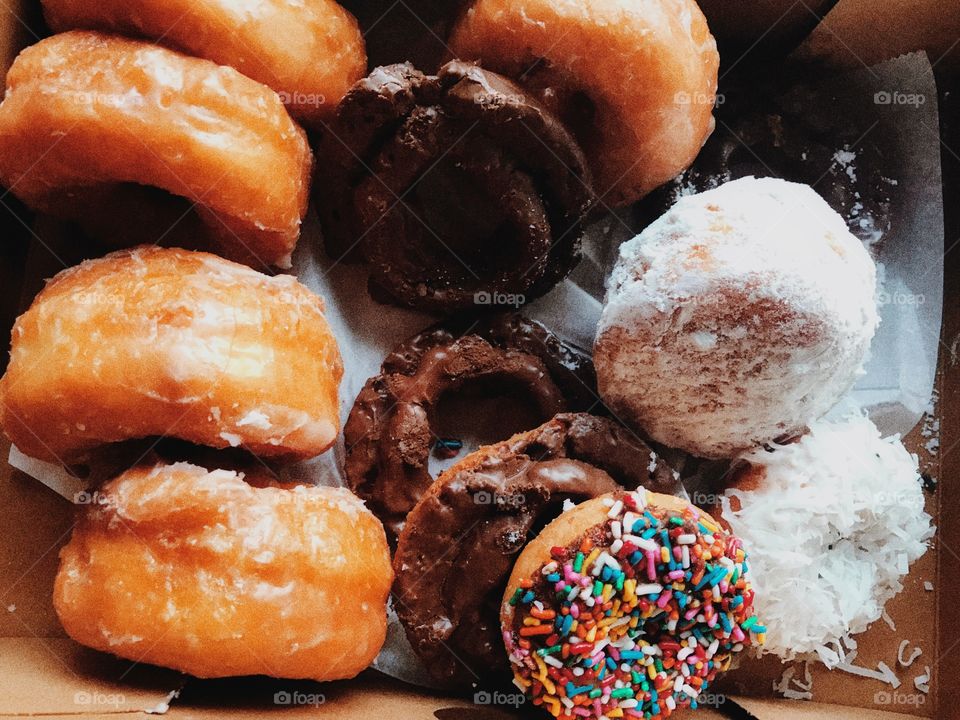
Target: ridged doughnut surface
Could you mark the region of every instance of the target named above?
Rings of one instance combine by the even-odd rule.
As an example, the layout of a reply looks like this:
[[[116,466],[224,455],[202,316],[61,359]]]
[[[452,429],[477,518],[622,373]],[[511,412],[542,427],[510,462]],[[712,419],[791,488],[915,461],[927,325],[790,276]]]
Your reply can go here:
[[[292,121],[276,93],[234,70],[146,43],[92,32],[74,31],[50,37],[21,52],[8,73],[6,94],[0,108],[0,183],[32,208],[79,222],[87,228],[100,228],[115,210],[113,201],[128,197],[130,186],[157,188],[194,204],[210,245],[223,255],[258,266],[288,265],[307,205],[312,156],[303,131]],[[137,232],[135,213],[130,225],[109,240],[122,243],[127,232]]]
[[[328,680],[353,677],[370,663],[385,641],[386,601],[392,577],[388,550],[382,526],[348,490],[325,487],[253,487],[237,473],[182,464],[135,467],[91,495],[92,502],[83,508],[70,542],[63,549],[54,591],[54,605],[67,634],[82,644],[132,660],[166,666],[201,677],[265,674],[277,677]]]
[[[77,29],[90,29],[142,37],[233,68],[277,91],[293,116],[306,122],[316,121],[328,115],[353,83],[366,73],[364,41],[356,21],[345,9],[332,0],[259,0],[254,3],[241,0],[43,0],[44,17],[55,32]]]
[[[464,60],[480,60],[485,67],[515,78],[569,123],[592,165],[597,194],[609,205],[627,205],[681,172],[690,164],[715,126],[712,114],[719,62],[715,41],[698,6],[691,0],[479,0],[470,7],[452,33],[449,43],[454,54]]]
[[[343,371],[338,348],[322,311],[322,301],[290,276],[269,277],[207,253],[146,247],[117,252],[61,272],[48,284],[14,326],[10,364],[0,383],[0,420],[6,435],[26,454],[43,459],[69,461],[102,444],[153,436],[169,436],[216,448],[241,447],[263,456],[311,457],[330,447],[339,431],[338,386]]]

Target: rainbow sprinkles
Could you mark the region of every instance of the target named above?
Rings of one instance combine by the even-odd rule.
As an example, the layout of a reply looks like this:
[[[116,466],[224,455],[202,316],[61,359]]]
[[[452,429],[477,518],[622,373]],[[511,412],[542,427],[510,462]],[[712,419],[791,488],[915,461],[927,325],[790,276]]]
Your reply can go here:
[[[699,697],[719,672],[727,669],[733,655],[748,646],[762,644],[765,630],[753,613],[753,591],[747,578],[747,559],[739,539],[722,530],[709,516],[690,504],[681,512],[648,505],[645,490],[603,500],[609,508],[605,521],[568,547],[555,547],[536,577],[523,579],[510,596],[513,623],[503,631],[517,686],[556,718],[667,718],[679,706],[697,707]]]

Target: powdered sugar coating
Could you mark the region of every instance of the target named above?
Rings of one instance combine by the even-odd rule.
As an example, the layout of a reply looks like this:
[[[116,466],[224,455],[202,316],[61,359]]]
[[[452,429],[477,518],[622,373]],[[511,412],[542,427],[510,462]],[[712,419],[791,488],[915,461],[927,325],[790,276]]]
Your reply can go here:
[[[861,370],[879,319],[876,308],[876,269],[871,257],[838,214],[808,186],[777,179],[747,177],[700,194],[684,197],[642,233],[623,245],[611,278],[594,348],[599,384],[604,400],[626,420],[644,429],[653,439],[704,457],[727,458],[800,428],[824,414],[851,387]]]

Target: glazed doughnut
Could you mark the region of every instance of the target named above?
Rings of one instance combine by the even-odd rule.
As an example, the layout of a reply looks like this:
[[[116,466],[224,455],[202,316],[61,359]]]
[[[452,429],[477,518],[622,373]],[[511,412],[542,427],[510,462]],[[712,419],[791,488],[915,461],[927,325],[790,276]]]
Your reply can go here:
[[[561,515],[524,549],[513,568],[502,603],[501,618],[504,640],[517,685],[524,688],[532,703],[565,720],[581,717],[669,717],[678,707],[697,706],[697,698],[730,663],[732,656],[750,645],[763,643],[765,629],[753,613],[753,591],[747,576],[746,556],[739,540],[721,529],[710,516],[681,499],[642,490],[628,493],[620,492],[589,500]]]
[[[573,131],[591,162],[598,195],[609,205],[627,205],[678,174],[690,164],[715,126],[712,114],[718,76],[719,56],[703,15],[694,0],[650,0],[628,3],[618,0],[478,0],[465,12],[448,41],[455,57],[480,61],[485,67],[517,79],[565,121]]]
[[[521,304],[546,292],[567,275],[579,259],[581,220],[592,198],[586,162],[576,142],[546,107],[525,97],[518,85],[469,63],[450,62],[435,76],[425,76],[408,64],[378,68],[348,93],[321,139],[319,151],[330,165],[318,176],[317,197],[329,254],[337,259],[358,249],[371,266],[371,280],[402,305],[433,311],[449,311],[487,304]]]
[[[42,0],[43,12],[48,25],[56,32],[78,29],[96,30],[130,35],[158,42],[191,55],[229,66],[277,91],[292,116],[307,123],[316,122],[329,114],[353,83],[366,73],[364,41],[355,19],[333,0],[260,0],[252,6],[239,0],[180,0],[176,2],[149,0]]]
[[[393,603],[414,649],[436,681],[446,686],[466,687],[481,675],[487,682],[510,677],[502,645],[499,619],[500,603],[514,559],[537,530],[560,512],[565,500],[582,501],[623,487],[635,488],[641,485],[669,493],[680,489],[675,473],[644,443],[610,420],[584,414],[563,414],[537,428],[471,454],[442,474],[410,513],[395,554]]]
[[[594,370],[588,356],[563,343],[543,326],[514,313],[471,322],[449,323],[435,326],[399,345],[383,362],[380,374],[367,381],[357,398],[344,428],[346,452],[345,470],[349,487],[362,498],[385,525],[392,545],[401,531],[408,513],[434,481],[427,465],[431,449],[436,447],[436,409],[443,395],[481,385],[484,390],[499,388],[528,398],[542,423],[562,411],[584,411],[596,405]]]
[[[278,677],[329,680],[352,677],[367,667],[382,647],[386,632],[386,602],[392,578],[388,549],[382,527],[362,503],[344,489],[312,486],[253,487],[240,474],[181,463],[135,467],[92,494],[62,552],[54,589],[54,606],[65,631],[80,644],[136,661],[161,665],[203,678],[261,674]]]
[[[227,257],[259,266],[288,266],[307,205],[312,156],[304,133],[290,118],[275,92],[233,70],[149,44],[91,32],[75,31],[50,37],[21,52],[8,72],[6,95],[0,107],[0,182],[28,206],[59,217],[76,220],[94,235],[119,204],[133,203],[137,210],[126,212],[136,220],[140,205],[151,205],[150,188],[189,200],[170,220],[178,221],[193,210],[206,234],[205,241]],[[163,239],[168,227],[140,229],[134,221],[114,243],[130,244],[126,233],[158,232],[141,240]]]
[[[771,178],[744,178],[703,193],[681,198],[669,212],[622,246],[612,275],[594,346],[601,396],[618,416],[642,429],[655,440],[706,458],[726,458],[797,431],[828,411],[858,378],[877,325],[875,267],[871,257],[840,216],[808,186]]]
[[[0,382],[0,422],[8,438],[29,456],[66,463],[103,444],[163,435],[215,448],[240,447],[262,456],[312,457],[330,447],[339,432],[338,387],[343,370],[337,345],[324,316],[322,301],[290,276],[270,277],[210,254],[144,246],[119,252],[65,270],[51,280],[13,327],[10,363]]]

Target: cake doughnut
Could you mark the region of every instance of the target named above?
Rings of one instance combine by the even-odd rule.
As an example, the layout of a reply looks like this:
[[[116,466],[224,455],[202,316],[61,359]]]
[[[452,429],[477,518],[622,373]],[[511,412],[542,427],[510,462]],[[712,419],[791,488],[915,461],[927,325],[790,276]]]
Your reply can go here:
[[[528,98],[513,82],[468,63],[454,61],[443,66],[436,76],[426,76],[408,64],[377,68],[347,94],[334,119],[322,134],[318,152],[329,162],[317,179],[316,203],[321,215],[328,253],[335,258],[359,255],[371,265],[371,281],[402,305],[438,312],[500,304],[518,305],[543,294],[566,276],[579,259],[581,221],[591,202],[590,178],[582,151],[563,126],[544,106]]]
[[[366,73],[366,56],[363,38],[355,18],[333,0],[259,0],[252,6],[239,0],[180,0],[176,2],[149,0],[42,0],[44,18],[54,32],[82,29],[125,34],[158,42],[191,55],[229,66],[277,91],[293,117],[310,124],[327,117],[353,83]]]
[[[169,667],[202,678],[260,674],[286,678],[329,680],[353,677],[367,667],[380,650],[386,636],[386,603],[392,578],[389,552],[381,525],[346,489],[314,486],[256,487],[244,481],[243,474],[178,463],[135,467],[100,488],[82,508],[71,538],[62,551],[54,588],[54,607],[67,634],[81,644],[131,660]]]
[[[650,0],[628,3],[617,0],[588,0],[558,3],[554,0],[477,0],[465,11],[448,41],[455,57],[480,61],[485,67],[516,79],[567,123],[590,159],[598,195],[607,205],[628,205],[677,175],[691,163],[715,126],[712,114],[718,77],[719,56],[704,17],[694,0]]]
[[[339,430],[338,391],[342,368],[339,350],[322,311],[322,301],[290,276],[268,277],[249,268],[206,253],[150,247],[123,250],[63,271],[51,280],[13,327],[10,362],[0,382],[0,422],[8,438],[29,456],[67,463],[104,444],[153,436],[172,437],[215,448],[239,447],[261,456],[309,458],[332,445]]]
[[[622,247],[610,280],[594,347],[600,394],[618,416],[644,430],[652,439],[706,458],[730,458],[748,449],[797,432],[830,409],[859,376],[879,319],[876,308],[876,270],[871,257],[840,216],[808,186],[777,179],[747,177],[700,194],[683,197],[667,213]]]
[[[514,560],[540,527],[561,512],[566,500],[578,502],[625,487],[635,488],[641,485],[665,492],[681,491],[677,476],[648,446],[613,421],[585,414],[561,414],[540,427],[476,451],[442,474],[410,513],[395,552],[393,603],[413,648],[435,680],[444,686],[466,687],[480,675],[487,681],[508,680],[509,670],[502,645],[499,619],[500,603]]]
[[[346,451],[345,471],[348,485],[384,523],[392,545],[402,530],[407,515],[434,480],[427,465],[431,449],[437,447],[436,407],[445,394],[463,391],[479,384],[484,389],[518,392],[530,401],[542,423],[563,411],[585,411],[597,404],[592,363],[587,355],[567,345],[541,325],[514,313],[475,321],[450,322],[432,327],[401,344],[383,362],[380,374],[368,380],[357,397],[343,431]]]
[[[304,132],[292,121],[275,92],[231,69],[147,43],[86,31],[74,31],[47,38],[19,53],[7,76],[7,91],[0,108],[0,183],[31,208],[76,222],[93,234],[104,227],[103,217],[119,212],[135,220],[157,193],[183,197],[184,205],[170,218],[171,224],[195,213],[206,245],[231,258],[261,267],[275,265],[288,267],[307,205],[312,158]],[[129,245],[127,235],[157,230],[157,234],[138,239],[153,242],[165,237],[168,227],[142,229],[135,221],[109,242]]]
[[[697,697],[728,667],[733,656],[749,645],[763,644],[765,629],[753,611],[754,593],[748,578],[746,556],[740,540],[720,528],[710,516],[680,498],[642,491],[610,494],[584,502],[551,522],[521,553],[510,576],[501,611],[503,637],[517,686],[524,688],[531,702],[559,718],[668,717],[679,707],[697,707]]]

